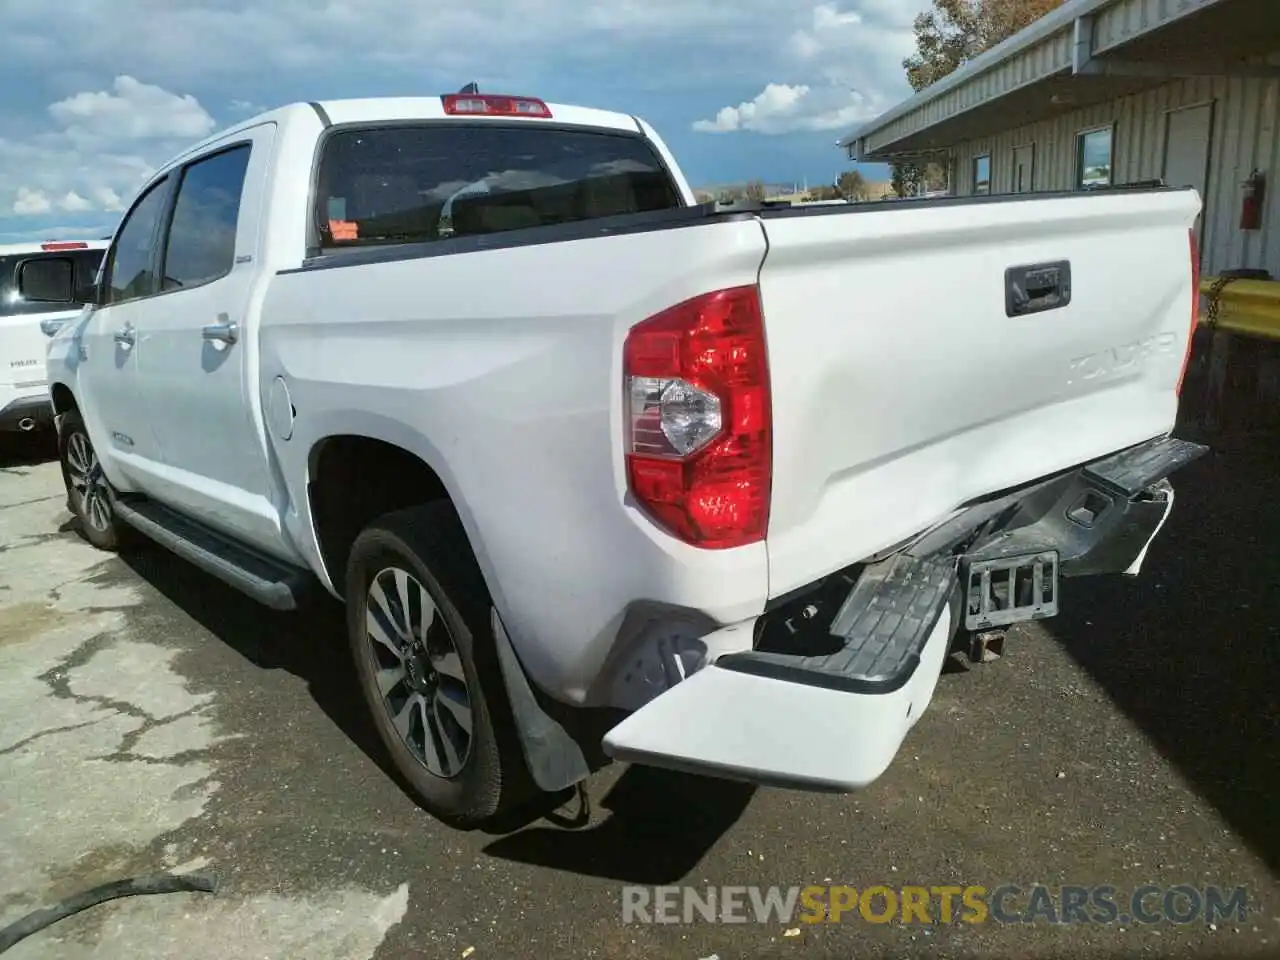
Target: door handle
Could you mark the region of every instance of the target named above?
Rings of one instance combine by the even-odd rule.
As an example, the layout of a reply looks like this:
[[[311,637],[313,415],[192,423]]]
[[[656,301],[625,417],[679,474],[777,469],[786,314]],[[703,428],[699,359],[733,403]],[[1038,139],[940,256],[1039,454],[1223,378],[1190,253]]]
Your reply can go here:
[[[1012,317],[1059,309],[1068,306],[1071,301],[1071,266],[1069,260],[1007,268],[1005,274],[1005,296],[1006,316]]]
[[[204,326],[202,332],[203,339],[207,341],[223,342],[229,345],[238,341],[238,325],[233,322]]]
[[[40,322],[41,331],[48,337],[53,337],[68,321],[64,319],[45,319]]]
[[[136,334],[134,329],[131,325],[127,325],[114,333],[114,339],[116,343],[128,347],[134,346],[136,339]]]

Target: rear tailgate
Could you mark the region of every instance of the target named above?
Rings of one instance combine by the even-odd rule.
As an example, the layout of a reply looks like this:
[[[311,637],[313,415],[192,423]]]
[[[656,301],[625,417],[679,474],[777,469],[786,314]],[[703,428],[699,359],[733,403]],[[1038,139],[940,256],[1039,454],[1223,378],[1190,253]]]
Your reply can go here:
[[[1201,204],[1195,191],[1160,189],[1034,198],[990,198],[764,212],[769,251],[759,279],[768,336],[774,425],[773,490],[768,542],[771,596],[778,596],[914,535],[974,498],[1033,480],[1171,430],[1191,323],[1193,298],[1188,233]],[[1007,303],[1047,292],[1056,282],[1062,288],[1031,312],[1008,314]]]

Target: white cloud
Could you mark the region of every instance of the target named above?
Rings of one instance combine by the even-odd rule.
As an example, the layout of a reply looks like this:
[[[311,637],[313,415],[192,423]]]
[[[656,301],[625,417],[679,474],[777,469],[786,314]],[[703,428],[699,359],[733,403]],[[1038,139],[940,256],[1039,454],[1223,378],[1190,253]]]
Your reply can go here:
[[[84,212],[94,209],[94,204],[74,191],[68,191],[61,199],[58,203],[59,208],[68,212]]]
[[[354,75],[366,89],[370,78],[384,78],[400,92],[455,90],[470,80],[523,92],[536,78],[569,75],[573,66],[606,66],[611,80],[631,88],[698,77],[778,76],[776,60],[787,52],[785,38],[801,30],[827,51],[833,35],[861,29],[879,42],[887,31],[908,34],[911,20],[930,0],[830,0],[817,6],[786,0],[619,0],[587,5],[573,0],[470,0],[466,3],[406,4],[399,0],[272,0],[116,0],[108,5],[90,0],[63,0],[74,8],[76,69],[93,76],[115,75],[127,61],[130,74],[175,90],[219,86],[244,103],[272,102],[269,84],[287,77],[295,90],[319,97],[339,95]],[[9,4],[0,18],[0,61],[22,62],[32,70],[66,71],[65,46],[49,42],[49,19],[40,4]],[[890,49],[873,64],[890,68],[874,79],[879,84],[902,85],[901,51]],[[137,23],[146,23],[146,44],[137,43]],[[819,76],[792,77],[789,82],[813,83]],[[688,54],[666,59],[675,49]],[[661,69],[646,68],[660,59]]]
[[[796,80],[770,82],[751,99],[720,109],[712,118],[695,121],[692,129],[706,133],[752,132],[766,134],[844,131],[877,116],[906,92],[901,62],[915,48],[911,25],[915,16],[929,5],[929,0],[847,0],[843,5],[829,2],[809,8],[807,17],[792,30],[784,47],[786,60],[774,68],[775,73],[790,73]]]
[[[815,90],[807,86],[770,83],[754,99],[722,108],[713,119],[695,121],[693,130],[708,133],[724,133],[748,131],[766,134],[779,134],[799,131],[818,132],[843,129],[873,117],[880,111],[880,105],[856,91],[848,91],[835,87],[826,87]]]
[[[116,191],[106,186],[101,186],[94,189],[92,193],[95,202],[101,210],[109,212],[122,212],[124,208],[122,199]],[[139,180],[146,178],[144,174]]]
[[[12,205],[12,210],[15,215],[24,216],[31,216],[44,214],[52,210],[52,204],[46,195],[41,191],[28,188],[24,186],[18,188],[15,199]]]
[[[56,211],[88,215],[81,199],[100,212],[118,213],[150,170],[225,121],[241,119],[287,99],[323,99],[352,94],[428,94],[457,89],[473,79],[489,90],[502,89],[646,112],[663,132],[678,140],[701,115],[697,130],[830,133],[855,124],[907,94],[900,60],[912,51],[911,21],[931,0],[738,0],[617,0],[589,6],[570,0],[471,0],[467,3],[405,4],[400,0],[272,0],[114,0],[63,0],[73,35],[57,35],[42,4],[0,3],[0,87],[17,89],[19,78],[34,78],[34,92],[0,103],[0,220],[19,207],[29,217],[42,198]],[[146,25],[146,43],[138,43],[138,23]],[[727,91],[706,103],[709,90]]]
[[[112,91],[81,92],[49,106],[48,112],[65,130],[68,136],[77,139],[89,137],[115,141],[175,138],[198,140],[212,132],[217,124],[192,95],[180,96],[157,86],[140,82],[131,76],[122,75],[115,78]]]
[[[126,75],[116,77],[109,90],[82,91],[48,105],[46,127],[23,136],[0,137],[0,184],[13,186],[9,207],[15,217],[45,216],[55,209],[78,214],[93,212],[120,213],[125,199],[132,195],[154,168],[191,143],[211,133],[217,123],[193,96],[177,94]],[[0,187],[0,202],[7,191]]]

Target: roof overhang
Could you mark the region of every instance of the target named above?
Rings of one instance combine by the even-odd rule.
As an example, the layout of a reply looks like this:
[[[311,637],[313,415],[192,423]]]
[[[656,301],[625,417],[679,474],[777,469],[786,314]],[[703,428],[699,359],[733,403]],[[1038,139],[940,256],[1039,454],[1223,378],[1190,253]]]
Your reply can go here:
[[[1280,60],[1273,56],[1280,48],[1280,0],[1183,0],[1179,3],[1152,4],[1149,0],[1068,0],[1064,5],[838,142],[854,160],[871,161],[933,156],[960,141],[976,139],[1148,88],[1178,77],[1210,75],[1246,75],[1280,77]]]

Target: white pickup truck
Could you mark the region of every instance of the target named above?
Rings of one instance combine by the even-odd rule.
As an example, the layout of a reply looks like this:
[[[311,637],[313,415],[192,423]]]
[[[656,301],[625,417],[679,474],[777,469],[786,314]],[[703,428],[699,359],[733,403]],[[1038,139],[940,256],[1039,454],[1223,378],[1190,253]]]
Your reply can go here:
[[[1195,309],[1194,191],[1158,188],[809,207],[699,204],[661,139],[639,118],[526,98],[469,94],[290,105],[242,123],[192,148],[156,172],[122,219],[82,317],[52,339],[48,364],[70,506],[90,542],[110,550],[137,530],[271,607],[290,610],[314,584],[343,601],[358,680],[389,752],[428,810],[454,824],[482,822],[531,786],[557,792],[614,758],[803,789],[853,790],[877,779],[929,703],[948,648],[968,634],[1056,614],[1072,575],[1134,572],[1174,502],[1167,475],[1205,449],[1171,437]]]
[[[107,245],[106,241],[48,241],[43,243],[0,245],[0,432],[29,432],[52,424],[53,413],[46,381],[46,338],[80,312],[81,304],[55,301],[70,298],[77,284],[82,287],[95,276]],[[18,277],[27,264],[42,260],[56,261],[42,270],[46,287],[33,291],[45,301],[24,298],[18,288]]]

